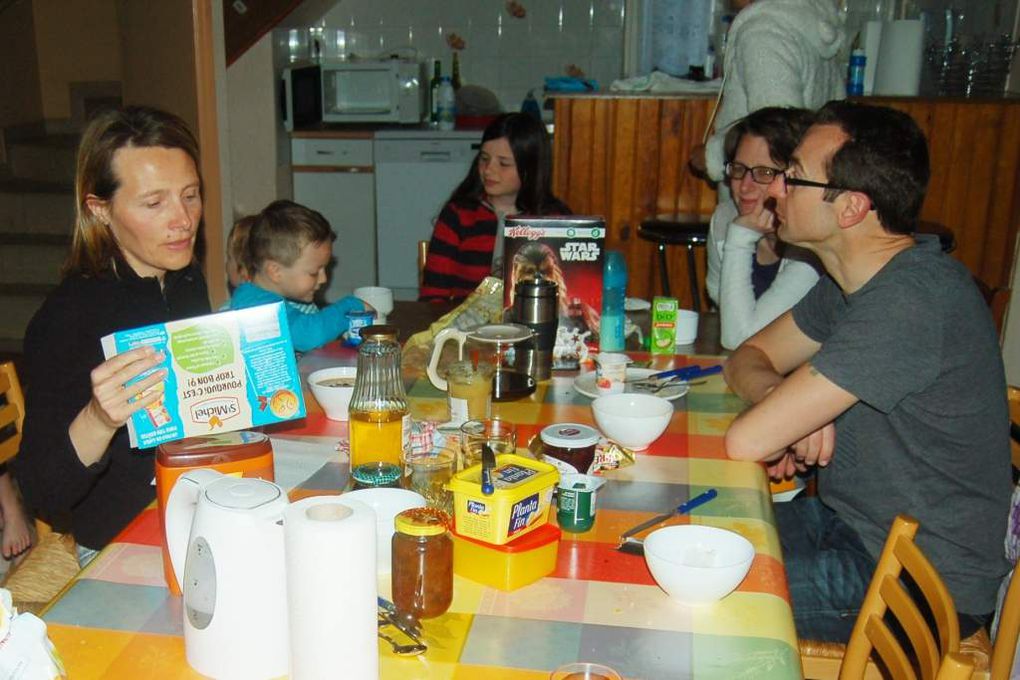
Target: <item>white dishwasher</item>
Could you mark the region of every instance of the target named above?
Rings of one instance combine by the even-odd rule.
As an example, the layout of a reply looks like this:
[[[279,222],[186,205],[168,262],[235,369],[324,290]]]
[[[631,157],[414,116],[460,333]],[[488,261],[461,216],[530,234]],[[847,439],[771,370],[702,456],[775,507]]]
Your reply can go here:
[[[482,132],[478,130],[445,132],[433,130],[380,130],[375,133],[374,145],[377,242],[377,268],[379,285],[392,288],[396,300],[413,300],[418,298],[417,243],[431,237],[434,221],[453,190],[465,176],[478,151]]]

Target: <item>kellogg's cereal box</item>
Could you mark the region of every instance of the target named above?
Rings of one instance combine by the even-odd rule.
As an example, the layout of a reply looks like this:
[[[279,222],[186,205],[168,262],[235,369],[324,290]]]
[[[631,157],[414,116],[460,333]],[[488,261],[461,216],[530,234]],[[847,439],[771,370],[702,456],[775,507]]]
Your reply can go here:
[[[552,369],[576,369],[587,354],[588,346],[596,345],[602,305],[605,223],[602,217],[588,216],[536,217],[516,216],[504,220],[504,307],[512,308],[515,295],[516,282],[539,275],[558,284],[559,322],[553,354]]]
[[[116,332],[101,339],[106,358],[147,345],[165,354],[164,362],[127,384],[138,382],[160,368],[168,370],[165,380],[143,394],[159,391],[163,396],[149,406],[134,413],[128,424],[131,447],[150,448],[161,443],[198,435],[235,431],[303,417],[305,413],[302,391],[283,303],[231,311]]]

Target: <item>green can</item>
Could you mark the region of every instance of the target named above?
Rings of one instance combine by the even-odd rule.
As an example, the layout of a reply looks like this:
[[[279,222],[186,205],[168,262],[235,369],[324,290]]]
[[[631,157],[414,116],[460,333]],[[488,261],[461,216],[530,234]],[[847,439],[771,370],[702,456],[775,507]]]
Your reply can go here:
[[[558,506],[557,519],[561,530],[573,533],[585,532],[591,529],[594,523],[596,511],[596,500],[597,490],[605,483],[605,479],[583,474],[563,474],[560,479],[558,487]]]

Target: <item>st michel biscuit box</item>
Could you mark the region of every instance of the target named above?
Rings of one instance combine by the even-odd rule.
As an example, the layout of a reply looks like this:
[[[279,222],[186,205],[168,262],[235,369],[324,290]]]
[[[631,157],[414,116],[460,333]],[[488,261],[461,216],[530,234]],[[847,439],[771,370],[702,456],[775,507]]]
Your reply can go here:
[[[147,345],[165,354],[164,362],[133,381],[137,382],[160,368],[168,370],[165,380],[153,388],[163,393],[162,398],[133,414],[128,424],[131,447],[146,448],[188,437],[241,430],[304,417],[305,411],[301,385],[283,302],[115,332],[101,339],[106,358]]]
[[[558,283],[559,324],[553,354],[552,369],[576,369],[587,347],[596,345],[602,304],[605,228],[604,218],[595,216],[533,217],[521,215],[504,220],[504,307],[512,308],[517,281],[540,275]]]

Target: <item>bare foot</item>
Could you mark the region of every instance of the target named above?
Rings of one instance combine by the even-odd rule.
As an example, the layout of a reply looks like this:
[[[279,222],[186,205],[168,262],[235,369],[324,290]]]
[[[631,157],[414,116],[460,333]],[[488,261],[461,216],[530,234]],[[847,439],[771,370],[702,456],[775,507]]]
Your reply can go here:
[[[23,554],[31,545],[31,536],[26,516],[20,507],[15,507],[14,512],[8,513],[5,508],[3,535],[0,544],[0,553],[6,559],[13,559]]]
[[[3,534],[0,543],[0,553],[7,560],[13,559],[26,552],[31,545],[31,536],[27,517],[16,492],[9,472],[4,472],[0,477],[0,509],[3,515]]]

